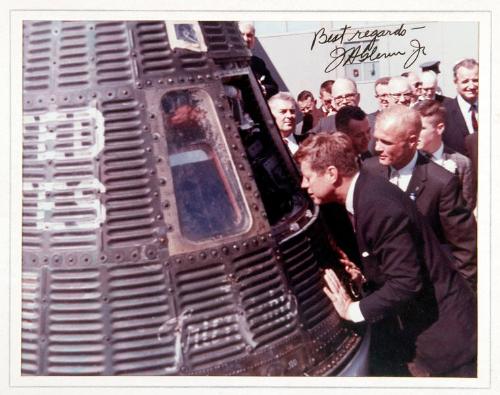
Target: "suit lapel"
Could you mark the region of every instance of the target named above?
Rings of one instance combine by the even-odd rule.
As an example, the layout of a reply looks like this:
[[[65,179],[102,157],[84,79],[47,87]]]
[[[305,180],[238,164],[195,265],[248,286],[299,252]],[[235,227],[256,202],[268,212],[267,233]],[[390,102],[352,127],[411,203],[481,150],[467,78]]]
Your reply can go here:
[[[388,180],[390,177],[390,170],[389,166],[387,166],[380,164],[377,160],[377,168],[376,168],[378,175]]]
[[[425,166],[428,162],[428,158],[427,160],[421,153],[418,153],[417,163],[416,164],[411,177],[410,182],[406,191],[406,194],[412,197],[412,194],[415,200],[425,187],[425,183],[427,178],[427,167]]]
[[[466,122],[462,113],[459,106],[457,96],[453,101],[452,112],[455,119],[459,120],[460,124],[459,132],[463,135],[465,136],[468,134],[468,130]]]

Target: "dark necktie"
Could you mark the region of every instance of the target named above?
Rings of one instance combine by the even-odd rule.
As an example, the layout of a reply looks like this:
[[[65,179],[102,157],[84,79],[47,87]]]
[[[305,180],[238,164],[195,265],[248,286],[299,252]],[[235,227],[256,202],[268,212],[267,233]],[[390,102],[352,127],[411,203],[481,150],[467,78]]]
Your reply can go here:
[[[470,108],[471,115],[471,119],[473,130],[476,134],[478,131],[478,121],[476,115],[476,107],[473,103]]]
[[[351,223],[352,227],[354,231],[355,233],[356,231],[355,224],[355,220],[354,215],[347,211],[348,216]]]

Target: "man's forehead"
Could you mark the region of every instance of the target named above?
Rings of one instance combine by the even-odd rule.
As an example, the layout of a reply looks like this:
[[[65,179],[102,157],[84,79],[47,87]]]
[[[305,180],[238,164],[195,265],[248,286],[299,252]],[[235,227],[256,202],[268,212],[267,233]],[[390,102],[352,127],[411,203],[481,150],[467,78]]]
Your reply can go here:
[[[369,122],[367,117],[366,117],[361,120],[351,119],[349,120],[348,125],[349,129],[354,130],[363,130],[363,131],[370,127]]]
[[[397,93],[409,91],[411,88],[407,80],[397,79],[392,81],[388,84],[388,88],[391,93]]]
[[[474,66],[473,68],[459,67],[457,70],[457,77],[460,79],[466,78],[470,78],[474,77],[477,78],[479,71],[479,70],[478,66]]]
[[[397,119],[396,117],[387,117],[377,121],[375,125],[374,135],[382,134],[386,136],[396,137],[396,136],[400,135],[400,130],[404,128],[401,127],[401,119]]]
[[[295,104],[287,100],[283,100],[279,99],[277,100],[276,100],[271,104],[271,108],[274,109],[278,110],[278,111],[286,109],[293,109],[295,108]]]
[[[300,165],[301,172],[303,175],[307,175],[312,172],[311,171],[310,159],[307,157],[303,157],[300,161],[299,167]]]
[[[299,105],[304,105],[312,103],[313,99],[312,97],[307,97],[306,99],[300,100],[298,102]]]
[[[354,85],[353,84],[345,83],[341,83],[334,85],[332,88],[332,94],[335,95],[342,94],[357,93],[357,91]]]

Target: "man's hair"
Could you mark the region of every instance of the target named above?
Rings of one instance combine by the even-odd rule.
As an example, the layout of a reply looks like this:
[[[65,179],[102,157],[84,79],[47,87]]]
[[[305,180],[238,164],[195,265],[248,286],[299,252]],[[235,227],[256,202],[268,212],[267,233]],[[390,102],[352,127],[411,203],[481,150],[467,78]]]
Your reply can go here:
[[[268,103],[269,107],[272,107],[275,102],[280,100],[281,101],[287,101],[292,103],[296,105],[295,99],[293,97],[290,92],[284,92],[280,91],[268,99]]]
[[[332,87],[335,81],[333,80],[325,80],[320,86],[320,94],[322,91],[326,91],[326,92],[331,94],[332,90]]]
[[[255,34],[255,26],[253,22],[249,21],[240,21],[238,22],[238,26],[241,32],[246,26],[250,27]]]
[[[381,77],[376,80],[374,86],[375,87],[379,85],[388,85],[389,81],[391,77],[385,76],[387,77]]]
[[[422,117],[430,118],[430,122],[435,126],[440,123],[444,123],[445,119],[446,111],[445,107],[439,102],[435,100],[425,100],[420,102],[419,102],[413,107],[420,115]]]
[[[477,66],[478,68],[479,64],[475,59],[471,58],[466,58],[456,63],[453,68],[453,75],[456,80],[457,74],[457,72],[460,67],[463,67],[468,69],[472,69]]]
[[[355,120],[360,121],[365,120],[366,114],[359,106],[354,106],[346,105],[339,110],[335,116],[335,125],[337,130],[346,133],[348,130],[348,125],[350,120]]]
[[[341,132],[330,133],[322,132],[317,134],[311,135],[302,142],[294,156],[294,158],[299,164],[304,161],[308,161],[312,171],[323,174],[329,166],[335,166],[342,175],[349,177],[354,176],[358,170],[357,156],[350,139],[347,135]]]
[[[390,121],[397,129],[399,135],[404,133],[406,138],[413,133],[418,137],[422,128],[422,124],[420,114],[412,108],[399,104],[395,104],[384,110],[378,113],[376,117],[376,123],[375,130],[383,122]]]
[[[300,92],[297,97],[297,101],[304,101],[309,98],[310,98],[313,100],[314,100],[314,96],[313,95],[310,91],[304,90]]]
[[[341,77],[336,80],[338,81],[340,86],[347,84],[352,86],[353,87],[354,91],[358,92],[357,85],[356,83],[353,79],[345,77]]]

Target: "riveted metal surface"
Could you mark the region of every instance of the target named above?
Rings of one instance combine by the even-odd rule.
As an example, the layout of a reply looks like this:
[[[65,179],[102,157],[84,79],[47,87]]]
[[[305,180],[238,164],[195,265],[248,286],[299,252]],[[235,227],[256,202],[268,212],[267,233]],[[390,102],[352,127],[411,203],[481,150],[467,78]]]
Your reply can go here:
[[[40,341],[40,332],[42,329],[41,315],[40,284],[40,272],[34,271],[30,271],[24,270],[22,276],[22,343],[21,366],[21,372],[24,374],[41,374],[39,365],[42,360],[40,353],[41,351],[39,347]]]
[[[281,144],[247,64],[249,54],[234,22],[199,22],[208,51],[193,51],[183,48],[172,49],[164,21],[30,21],[24,23],[23,102],[23,182],[22,375],[275,375],[328,374],[337,371],[356,349],[360,336],[342,323],[323,293],[320,269],[325,263],[322,227],[307,215],[308,202],[297,193],[286,216],[269,219],[269,203],[278,195],[264,191],[263,173],[272,182],[291,183],[290,194],[299,190],[295,170],[282,145],[270,159],[270,146],[254,155],[256,147],[237,123],[224,86],[234,84],[241,90],[261,135],[266,137],[258,143]],[[162,108],[162,98],[173,92],[201,92],[211,113],[214,152],[224,153],[223,167],[234,176],[226,184],[242,195],[241,212],[249,218],[234,234],[216,234],[201,240],[190,240],[182,232],[168,144],[172,131]],[[295,234],[289,223],[301,228],[309,224],[307,229]]]
[[[218,21],[207,21],[205,22],[200,22],[200,25],[207,43],[209,53],[211,57],[224,59],[226,60],[236,58],[246,59],[250,57],[250,52],[241,38],[241,34],[237,25],[232,22]]]

